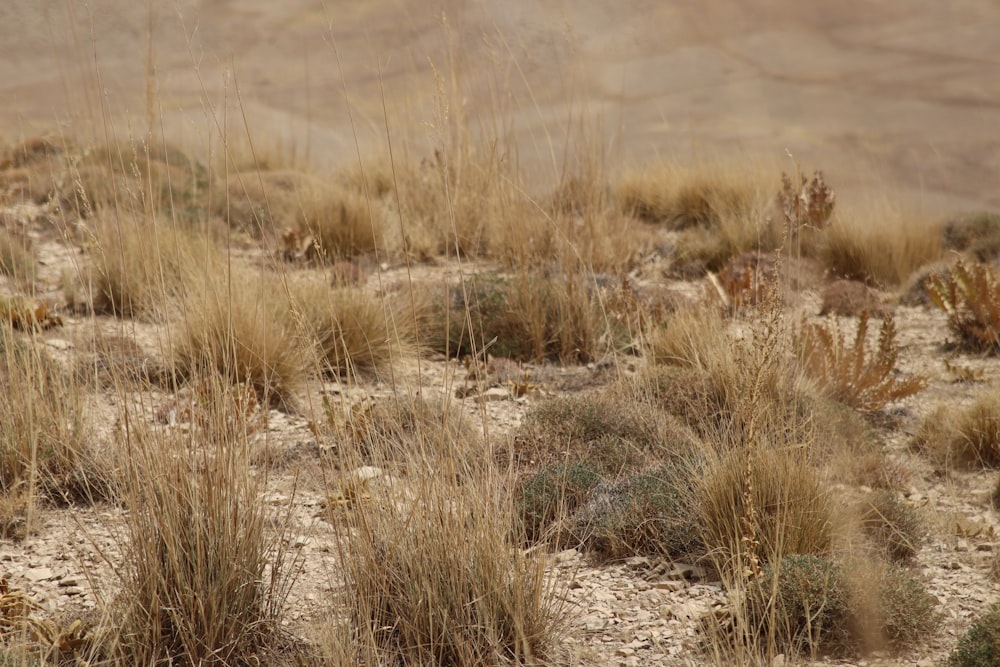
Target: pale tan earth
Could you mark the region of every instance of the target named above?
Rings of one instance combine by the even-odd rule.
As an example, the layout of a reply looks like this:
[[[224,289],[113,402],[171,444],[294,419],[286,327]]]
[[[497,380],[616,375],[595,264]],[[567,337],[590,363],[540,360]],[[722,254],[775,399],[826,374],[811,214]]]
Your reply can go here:
[[[566,134],[579,125],[595,129],[605,155],[616,164],[638,164],[657,157],[690,160],[720,156],[782,161],[790,154],[808,168],[821,167],[846,197],[887,197],[933,214],[1000,206],[1000,3],[986,1],[919,3],[911,1],[802,3],[786,0],[746,3],[553,1],[462,2],[257,0],[153,3],[95,0],[89,3],[8,0],[0,5],[0,136],[6,143],[55,129],[85,137],[121,139],[144,132],[151,117],[162,134],[201,154],[223,123],[238,137],[245,121],[258,144],[272,142],[322,168],[385,155],[387,128],[397,149],[421,155],[443,140],[436,73],[462,79],[464,104],[447,112],[511,126],[522,164],[551,179],[558,172]],[[943,402],[967,401],[980,386],[954,383],[943,367],[940,345],[948,336],[942,314],[919,308],[899,308],[897,317],[902,343],[902,369],[931,375],[929,390],[903,403],[907,416],[886,446],[912,472],[908,496],[935,529],[918,557],[918,569],[942,604],[943,630],[901,656],[870,656],[849,664],[929,666],[946,654],[974,616],[1000,595],[988,572],[1000,520],[989,504],[993,474],[957,473],[941,478],[905,445],[921,416]],[[552,572],[570,581],[568,626],[556,658],[563,664],[691,665],[705,660],[693,648],[696,618],[725,599],[717,585],[674,578],[640,562],[594,567],[572,552],[553,556]],[[95,607],[94,590],[104,583],[115,555],[116,508],[45,510],[37,517],[37,532],[22,543],[0,543],[0,569],[54,613]],[[297,537],[288,548],[303,553],[307,565],[289,601],[289,627],[303,634],[328,613],[330,591],[335,586],[333,528],[319,516],[323,497],[314,476],[318,445],[303,417],[271,411],[267,438],[306,462],[294,512]],[[485,408],[492,429],[509,430],[537,396],[515,400],[501,391],[496,402],[466,405],[471,414]],[[54,352],[69,355],[91,332],[90,319],[66,317],[66,327],[45,334]],[[588,384],[592,369],[532,369],[548,393]],[[53,296],[60,268],[74,261],[73,251],[54,241],[38,249]],[[431,360],[422,366],[421,385],[442,389],[463,381],[457,365]],[[107,433],[114,428],[114,397],[96,397],[93,410]],[[156,328],[129,322],[126,327],[150,354],[158,348]],[[962,358],[992,381],[1000,370],[997,359]],[[270,492],[276,504],[290,497],[290,476],[278,480]],[[355,388],[359,394],[386,395],[387,386]],[[800,306],[818,312],[816,295],[807,295]],[[405,367],[400,374],[416,382],[416,368]],[[123,325],[101,319],[98,325],[119,331]],[[955,525],[983,527],[972,535]]]

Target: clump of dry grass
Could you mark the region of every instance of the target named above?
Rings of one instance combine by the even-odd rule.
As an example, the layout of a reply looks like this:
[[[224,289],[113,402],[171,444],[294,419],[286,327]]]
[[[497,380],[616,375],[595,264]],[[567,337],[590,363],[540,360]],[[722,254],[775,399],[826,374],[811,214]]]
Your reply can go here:
[[[128,453],[120,495],[127,508],[123,563],[116,567],[120,589],[110,602],[109,613],[98,643],[106,658],[120,664],[182,663],[205,665],[251,664],[265,659],[281,646],[280,614],[296,569],[285,557],[284,532],[288,520],[273,516],[263,500],[263,480],[250,470],[250,447],[246,430],[217,426],[231,421],[225,400],[207,402],[216,418],[196,423],[190,432],[153,430],[131,414],[122,444]],[[214,391],[222,397],[229,390],[216,382]]]
[[[422,461],[429,462],[434,470],[445,466],[463,478],[469,476],[472,465],[483,460],[484,454],[482,435],[458,406],[446,400],[433,400],[401,394],[371,403],[356,403],[342,413],[337,412],[331,402],[325,405],[327,422],[341,435],[338,439],[341,457],[347,460],[356,459],[364,464],[377,464]]]
[[[946,223],[944,229],[944,244],[946,248],[971,255],[975,261],[988,262],[995,260],[1000,254],[1000,215],[994,212],[979,211],[956,216]]]
[[[760,564],[776,561],[789,554],[824,555],[831,553],[839,511],[829,490],[807,457],[800,451],[768,447],[762,444],[734,450],[709,459],[698,483],[698,504],[704,541],[710,557],[720,571],[752,573]]]
[[[210,265],[217,259],[212,241],[196,233],[160,219],[128,216],[120,217],[107,210],[96,217],[85,246],[91,264],[82,277],[73,277],[83,281],[94,311],[124,317],[153,316],[162,312],[162,304],[181,291],[187,275],[196,267]],[[76,285],[70,284],[74,294]]]
[[[310,190],[315,186],[314,177],[304,172],[280,170],[276,171],[256,171],[236,172],[219,181],[218,192],[213,193],[211,212],[233,228],[245,232],[254,238],[270,239],[283,229],[295,229],[301,217],[302,203]]]
[[[88,217],[101,209],[116,208],[134,216],[161,217],[188,224],[203,221],[210,189],[210,175],[207,169],[176,146],[158,141],[136,141],[102,145],[83,150],[64,177],[59,179],[56,195],[64,203],[64,207],[82,217]]]
[[[85,421],[83,395],[71,378],[34,339],[23,337],[12,332],[8,325],[0,323],[0,488],[3,496],[0,531],[5,537],[24,536],[26,514],[37,496],[43,495],[56,502],[87,501],[104,497],[107,490],[104,475],[89,446],[89,432]]]
[[[676,244],[677,261],[684,265],[699,264],[711,270],[718,270],[732,257],[754,249],[769,251],[780,247],[781,235],[779,226],[767,214],[779,176],[762,166],[738,167],[730,164],[704,162],[689,166],[669,163],[627,173],[614,187],[615,196],[622,211],[637,218],[681,232]]]
[[[0,229],[0,273],[9,277],[17,283],[33,284],[37,273],[37,264],[33,247],[30,241],[27,237],[17,234],[7,229]]]
[[[930,300],[947,315],[949,329],[956,335],[960,346],[974,352],[997,352],[1000,348],[1000,277],[994,268],[986,264],[967,264],[960,260],[951,268],[947,277],[932,275],[928,278],[925,288]]]
[[[904,563],[913,559],[926,536],[927,530],[915,508],[908,504],[895,493],[888,491],[882,491],[875,494],[866,500],[860,515],[863,528],[876,547],[888,560]]]
[[[967,469],[1000,467],[1000,397],[994,391],[984,392],[970,404],[962,407],[947,405],[941,405],[925,418],[913,440],[913,446],[919,450],[928,452],[940,465]]]
[[[836,277],[857,280],[883,287],[900,286],[918,268],[941,257],[943,249],[939,225],[887,205],[858,211],[838,209],[838,214],[825,231],[820,256],[831,273]]]
[[[304,329],[306,337],[316,343],[323,370],[331,375],[344,377],[375,372],[387,372],[392,362],[415,349],[414,320],[408,314],[406,296],[397,295],[378,298],[363,289],[351,287],[330,287],[322,282],[312,281],[291,286],[291,308]]]
[[[864,412],[877,412],[890,402],[915,394],[926,387],[927,381],[923,376],[901,377],[895,372],[898,355],[895,324],[892,316],[884,317],[875,348],[870,348],[868,338],[868,312],[863,312],[859,319],[853,344],[848,343],[834,324],[811,323],[803,321],[796,335],[796,344],[802,369],[817,385],[820,390],[834,399]]]
[[[492,342],[490,352],[495,355],[524,361],[557,360],[563,363],[589,362],[600,357],[601,353],[626,345],[629,332],[614,328],[603,311],[599,288],[583,274],[549,275],[544,273],[523,271],[509,277],[485,275],[472,278],[463,285],[448,288],[445,300],[424,311],[425,322],[431,329],[424,340],[431,349],[452,355],[473,354]]]
[[[376,498],[359,504],[345,522],[345,543],[339,557],[346,581],[342,602],[349,615],[328,642],[328,652],[358,664],[406,663],[469,666],[532,663],[544,659],[553,646],[561,606],[546,578],[544,559],[524,553],[515,540],[513,506],[505,494],[496,492],[508,483],[490,473],[474,475],[457,487],[443,470],[434,476],[409,476],[412,499],[404,504]]]
[[[253,388],[261,402],[266,404],[289,405],[307,378],[309,366],[306,351],[286,295],[275,276],[237,268],[229,272],[210,272],[193,282],[178,303],[181,314],[173,339],[172,358],[173,372],[185,380],[206,374],[219,376],[231,384],[246,384]]]
[[[372,254],[378,251],[385,251],[385,224],[382,208],[375,202],[370,203],[364,196],[341,187],[330,181],[317,181],[304,194],[300,202],[300,215],[298,219],[298,228],[301,234],[310,236],[317,247],[319,256],[331,261],[341,258]]]

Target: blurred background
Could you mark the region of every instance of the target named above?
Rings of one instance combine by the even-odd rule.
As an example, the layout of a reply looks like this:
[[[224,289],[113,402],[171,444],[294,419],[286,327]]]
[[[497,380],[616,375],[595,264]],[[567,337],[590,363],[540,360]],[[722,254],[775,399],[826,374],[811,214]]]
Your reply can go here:
[[[836,187],[876,197],[902,198],[930,213],[1000,207],[1000,5],[992,0],[933,2],[898,0],[803,3],[796,0],[760,0],[753,3],[637,0],[609,3],[596,0],[451,0],[423,2],[408,0],[180,0],[156,4],[114,0],[7,0],[0,7],[0,139],[9,142],[52,130],[97,138],[161,135],[195,149],[219,133],[235,133],[273,144],[318,167],[333,167],[388,152],[387,137],[411,158],[434,154],[454,122],[503,141],[502,148],[524,167],[554,181],[569,151],[591,151],[613,164],[632,167],[657,159],[701,159],[722,156],[801,163],[806,170],[821,168]]]

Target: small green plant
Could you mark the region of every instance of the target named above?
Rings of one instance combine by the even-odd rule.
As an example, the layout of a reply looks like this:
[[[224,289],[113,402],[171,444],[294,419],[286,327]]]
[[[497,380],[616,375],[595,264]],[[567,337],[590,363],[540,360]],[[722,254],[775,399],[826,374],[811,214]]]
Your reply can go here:
[[[851,597],[848,583],[840,567],[828,558],[812,555],[787,555],[778,562],[764,566],[760,576],[748,585],[746,607],[750,628],[756,628],[756,635],[771,638],[776,652],[797,654],[805,652],[814,658],[817,654],[841,652],[854,646],[855,642],[851,635],[852,615]]]
[[[803,370],[820,388],[832,398],[864,412],[878,412],[888,403],[917,393],[927,385],[927,379],[921,376],[901,377],[895,372],[898,355],[895,324],[892,316],[883,319],[876,347],[870,350],[867,338],[869,317],[866,312],[861,314],[852,345],[843,337],[835,325],[803,322],[797,333],[796,345]]]
[[[933,632],[940,624],[940,616],[937,611],[937,600],[926,589],[923,582],[904,568],[890,564],[885,567],[879,590],[879,603],[883,637],[894,648],[901,649]]]
[[[959,640],[957,645],[947,659],[946,667],[993,667],[1000,663],[1000,603],[994,603],[976,620]]]
[[[586,547],[602,558],[617,559],[637,555],[655,555],[675,559],[700,557],[704,552],[693,496],[691,492],[693,469],[679,462],[663,465],[648,471],[632,475],[612,484],[601,484],[591,490],[590,497],[574,518],[573,532]]]
[[[1000,349],[1000,277],[994,268],[984,263],[970,264],[960,260],[951,269],[946,278],[934,274],[928,278],[926,286],[927,293],[933,303],[947,315],[949,329],[957,336],[959,346],[972,352],[996,354]]]
[[[535,542],[543,538],[547,529],[562,517],[568,516],[583,503],[591,489],[601,481],[601,471],[585,461],[572,461],[555,463],[537,472],[522,485],[518,502],[518,509],[526,540]]]
[[[875,494],[866,501],[861,513],[862,525],[866,533],[879,550],[890,560],[896,562],[908,562],[915,556],[926,535],[926,529],[915,509],[896,494],[889,491],[883,491]]]

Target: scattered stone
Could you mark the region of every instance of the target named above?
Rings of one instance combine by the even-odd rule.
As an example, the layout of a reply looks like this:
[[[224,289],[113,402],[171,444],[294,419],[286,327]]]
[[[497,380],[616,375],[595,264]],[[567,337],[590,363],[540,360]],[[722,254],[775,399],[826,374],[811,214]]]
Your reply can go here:
[[[35,567],[26,571],[24,575],[26,579],[34,583],[38,583],[43,581],[47,581],[53,579],[55,575],[51,568],[45,567]]]

